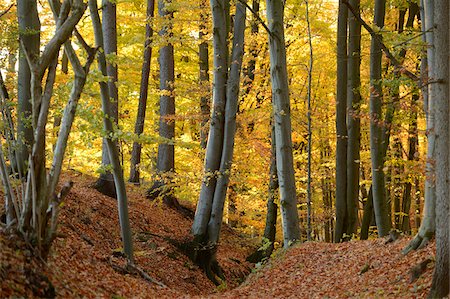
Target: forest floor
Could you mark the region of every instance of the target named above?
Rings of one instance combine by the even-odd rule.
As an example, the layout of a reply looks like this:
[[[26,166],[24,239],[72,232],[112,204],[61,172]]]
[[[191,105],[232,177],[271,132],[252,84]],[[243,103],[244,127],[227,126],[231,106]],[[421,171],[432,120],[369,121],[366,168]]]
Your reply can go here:
[[[136,265],[151,277],[168,287],[161,287],[147,281],[138,274],[124,270],[125,260],[120,254],[121,246],[116,201],[99,193],[91,187],[95,178],[73,172],[64,176],[61,181],[71,179],[76,183],[65,200],[60,217],[60,233],[54,244],[52,251],[46,263],[34,258],[27,246],[17,238],[8,237],[0,230],[0,298],[17,297],[52,297],[55,293],[58,298],[178,298],[182,297],[257,298],[349,298],[418,298],[425,297],[431,284],[432,270],[434,266],[434,243],[426,248],[403,256],[400,252],[410,239],[406,237],[386,245],[384,239],[364,241],[355,241],[339,244],[312,242],[297,245],[287,251],[279,250],[267,264],[256,268],[244,259],[254,249],[247,240],[224,225],[217,259],[224,270],[227,282],[217,287],[210,282],[199,268],[184,255],[176,244],[187,240],[192,221],[177,212],[145,199],[145,189],[128,186],[130,219],[134,235]],[[418,279],[411,281],[411,269],[428,258],[432,260]]]

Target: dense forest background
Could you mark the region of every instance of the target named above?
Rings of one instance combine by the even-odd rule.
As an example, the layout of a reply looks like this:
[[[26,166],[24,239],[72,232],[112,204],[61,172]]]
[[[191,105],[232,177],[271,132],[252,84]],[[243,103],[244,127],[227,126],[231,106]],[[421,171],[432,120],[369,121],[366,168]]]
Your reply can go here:
[[[18,0],[17,4],[7,0],[0,3],[0,58],[2,125],[1,171],[5,195],[5,224],[13,226],[15,214],[20,232],[44,248],[56,238],[56,227],[60,204],[73,183],[57,188],[60,172],[73,171],[91,175],[99,178],[93,186],[106,195],[117,198],[125,254],[133,260],[125,187],[121,177],[146,191],[146,196],[191,217],[199,198],[201,207],[210,182],[224,184],[225,200],[222,220],[241,235],[259,240],[267,258],[274,248],[290,245],[291,240],[336,242],[390,235],[395,240],[399,234],[416,236],[403,253],[426,245],[435,232],[435,204],[448,214],[448,204],[438,198],[426,209],[426,198],[435,194],[434,109],[431,104],[448,109],[434,100],[440,64],[430,37],[440,41],[440,26],[424,23],[430,18],[422,2],[410,0],[346,1],[319,0],[265,1],[193,1],[183,0],[161,1],[147,0],[99,1],[48,1]],[[203,265],[210,279],[222,278],[214,257],[220,233],[198,233],[201,210],[198,206],[194,222],[194,242],[212,248],[211,261]],[[284,167],[278,161],[285,146],[291,148],[294,180],[293,202],[299,222],[287,215]],[[276,111],[279,79],[273,53],[277,42],[284,43],[287,88],[283,88],[289,109]],[[224,86],[237,86],[226,91],[227,102],[236,96],[235,112],[221,120],[217,102],[222,76],[226,78]],[[222,134],[224,144],[231,144],[232,164],[225,160],[230,152],[217,153],[223,164],[216,170],[208,166],[214,156],[214,134]],[[283,129],[280,119],[290,120],[292,144],[275,145]],[[215,125],[235,118],[235,133],[214,133]],[[434,8],[432,2],[435,24],[446,24]],[[448,233],[438,228],[438,233],[448,245]],[[300,229],[299,234],[289,229],[290,223]],[[284,30],[277,31],[278,14]],[[280,177],[281,205],[276,177]],[[436,116],[436,125],[447,123]],[[31,76],[23,77],[27,66]],[[66,115],[74,121],[68,126]],[[258,262],[264,257],[252,255]],[[448,258],[441,263],[448,266]]]

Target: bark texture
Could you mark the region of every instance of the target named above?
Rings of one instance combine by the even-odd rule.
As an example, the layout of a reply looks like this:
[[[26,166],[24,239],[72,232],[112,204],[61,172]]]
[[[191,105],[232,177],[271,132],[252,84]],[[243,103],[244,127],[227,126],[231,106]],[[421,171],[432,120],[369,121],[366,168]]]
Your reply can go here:
[[[138,138],[143,133],[145,120],[148,93],[148,89],[152,52],[152,47],[151,45],[153,33],[152,24],[152,20],[154,16],[155,0],[147,0],[146,23],[146,29],[144,47],[144,54],[141,74],[140,91],[139,96],[138,113],[136,119],[134,132]],[[134,141],[132,151],[130,165],[130,173],[129,182],[140,184],[140,172],[141,154],[142,146],[140,142]]]
[[[336,132],[337,136],[336,153],[336,193],[335,198],[336,220],[334,238],[335,243],[340,242],[345,232],[346,223],[347,191],[347,145],[348,139],[346,123],[347,105],[347,23],[348,9],[340,0],[339,4],[338,19],[337,42],[337,71],[336,102]]]
[[[284,36],[284,4],[282,0],[266,0],[268,26],[270,31],[269,38],[269,44],[271,68],[272,99],[273,103],[276,147],[277,171],[279,183],[281,214],[283,231],[284,247],[288,247],[294,242],[300,240],[300,233],[297,206],[295,180],[293,164],[290,109],[289,90],[287,73],[286,50]]]
[[[382,104],[383,94],[381,80],[382,68],[381,70],[382,54],[381,43],[378,41],[382,39],[381,34],[377,34],[378,38],[372,38],[371,47],[370,76],[371,85],[370,90],[370,142],[372,166],[372,185],[373,203],[378,233],[380,237],[387,236],[391,227],[391,222],[389,218],[389,208],[386,199],[386,194],[383,167],[384,163],[383,159],[382,146],[383,137],[382,136]],[[374,24],[380,28],[384,27],[384,23],[386,0],[375,0]]]

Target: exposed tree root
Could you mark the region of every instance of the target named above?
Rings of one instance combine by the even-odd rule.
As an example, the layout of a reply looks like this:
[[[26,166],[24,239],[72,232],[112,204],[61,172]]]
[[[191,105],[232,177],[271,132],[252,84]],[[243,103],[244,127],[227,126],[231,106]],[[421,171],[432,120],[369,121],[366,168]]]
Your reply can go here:
[[[402,254],[406,255],[410,252],[414,250],[418,250],[423,248],[427,246],[432,237],[433,237],[434,233],[430,232],[426,232],[425,234],[421,234],[420,231],[402,251]]]
[[[192,220],[194,217],[194,212],[188,208],[180,204],[176,197],[169,193],[164,191],[164,186],[160,181],[156,181],[151,188],[147,189],[146,197],[151,200],[157,200],[162,198],[162,202],[168,207],[177,211],[187,218]]]
[[[163,283],[153,278],[147,273],[142,269],[140,268],[135,264],[129,261],[128,260],[125,266],[121,266],[113,262],[111,256],[109,262],[114,271],[115,271],[123,275],[128,274],[134,275],[138,275],[145,280],[153,284],[155,284],[162,288],[166,288],[167,286]]]
[[[269,259],[274,249],[274,246],[272,242],[268,246],[264,244],[262,244],[262,247],[261,247],[256,250],[246,258],[247,261],[255,264],[263,261]]]
[[[432,262],[432,260],[428,258],[423,261],[415,266],[410,270],[410,283],[412,283],[415,281],[426,271],[428,264]]]
[[[213,282],[216,285],[220,285],[222,281],[226,281],[223,271],[218,262],[216,257],[217,249],[217,245],[204,245],[198,242],[194,241],[179,242],[174,240],[169,240],[173,245],[177,247],[196,264],[204,271],[209,280]]]

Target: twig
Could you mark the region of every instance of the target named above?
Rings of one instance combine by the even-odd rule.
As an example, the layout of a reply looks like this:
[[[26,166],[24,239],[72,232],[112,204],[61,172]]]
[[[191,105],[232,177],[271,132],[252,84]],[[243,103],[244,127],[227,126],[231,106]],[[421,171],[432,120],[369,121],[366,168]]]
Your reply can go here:
[[[403,74],[412,80],[417,82],[421,79],[415,75],[410,71],[403,66],[392,54],[383,42],[379,34],[378,34],[368,25],[348,2],[348,0],[341,0],[343,4],[345,4],[351,12],[359,22],[370,34],[380,45],[383,51],[394,67],[399,73]]]
[[[0,13],[0,18],[2,17],[10,11],[15,4],[14,3],[12,4],[4,11]]]
[[[153,278],[149,275],[143,270],[141,269],[133,263],[132,262],[128,262],[126,267],[127,267],[129,271],[130,269],[136,272],[144,279],[159,286],[163,288],[167,288],[167,286],[161,282],[158,281]]]

